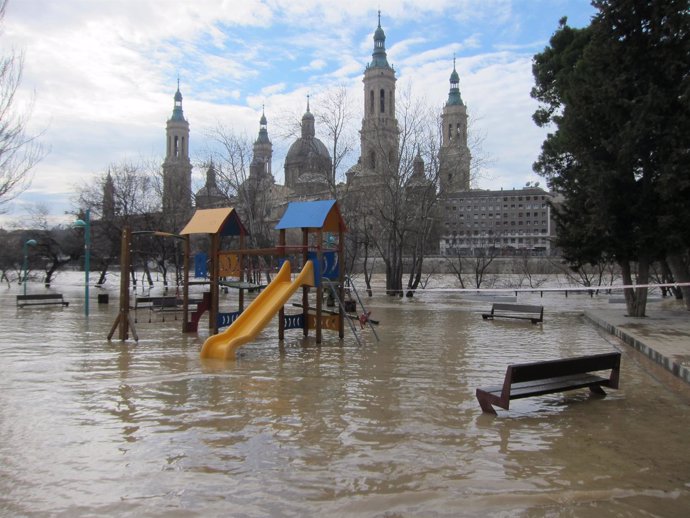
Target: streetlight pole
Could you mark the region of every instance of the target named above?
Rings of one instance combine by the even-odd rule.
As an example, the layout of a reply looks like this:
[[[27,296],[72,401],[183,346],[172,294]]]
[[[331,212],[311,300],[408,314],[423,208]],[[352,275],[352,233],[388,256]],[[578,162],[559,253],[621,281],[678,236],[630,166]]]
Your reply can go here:
[[[85,220],[78,219],[73,226],[77,227],[84,228],[85,254],[84,264],[85,276],[85,296],[84,311],[85,317],[89,317],[89,284],[90,262],[91,233],[90,230],[90,208],[87,208],[85,212]]]
[[[36,246],[37,242],[33,239],[30,239],[24,242],[23,249],[23,269],[24,273],[22,282],[23,286],[23,294],[26,295],[26,286],[28,275],[28,246]]]

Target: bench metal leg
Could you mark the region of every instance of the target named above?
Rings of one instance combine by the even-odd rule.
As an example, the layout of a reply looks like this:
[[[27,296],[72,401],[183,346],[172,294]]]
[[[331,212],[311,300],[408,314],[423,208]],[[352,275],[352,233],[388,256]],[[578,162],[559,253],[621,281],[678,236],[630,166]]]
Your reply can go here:
[[[600,385],[591,385],[589,388],[591,393],[601,396],[606,396],[606,393]]]
[[[483,412],[495,415],[497,414],[495,410],[491,404],[481,395],[480,394],[476,394],[477,399]]]

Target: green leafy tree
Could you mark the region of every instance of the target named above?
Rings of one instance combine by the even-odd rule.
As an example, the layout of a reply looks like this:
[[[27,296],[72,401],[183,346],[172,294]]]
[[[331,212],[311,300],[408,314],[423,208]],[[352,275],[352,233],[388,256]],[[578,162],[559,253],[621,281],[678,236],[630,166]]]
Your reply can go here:
[[[678,190],[667,186],[679,184],[687,199],[688,110],[689,28],[688,0],[596,0],[592,2],[599,12],[585,29],[572,29],[563,18],[547,49],[534,57],[533,70],[536,83],[531,95],[542,104],[533,117],[537,125],[557,128],[545,140],[535,170],[548,179],[552,188],[564,196],[564,201],[555,210],[560,246],[570,265],[596,264],[612,259],[619,264],[625,284],[639,283],[648,284],[650,263],[687,248],[689,215],[686,207],[679,203]],[[647,289],[625,289],[628,314],[635,316],[645,316]]]

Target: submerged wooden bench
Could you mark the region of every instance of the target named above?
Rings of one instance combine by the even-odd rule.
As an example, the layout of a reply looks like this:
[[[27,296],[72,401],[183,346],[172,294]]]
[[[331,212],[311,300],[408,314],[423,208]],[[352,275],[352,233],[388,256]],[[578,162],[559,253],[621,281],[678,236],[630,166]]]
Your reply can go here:
[[[619,388],[620,353],[605,353],[594,355],[529,363],[508,365],[503,385],[476,389],[476,397],[483,411],[487,413],[496,413],[492,405],[508,410],[510,400],[542,395],[583,388],[589,388],[592,393],[606,395],[602,387]],[[609,378],[592,372],[610,370]]]
[[[55,305],[59,304],[65,307],[69,306],[69,302],[65,301],[62,294],[52,293],[50,294],[39,294],[17,295],[16,300],[16,304],[20,309],[26,306],[41,305]]]
[[[151,321],[151,316],[153,312],[165,313],[170,312],[177,313],[183,311],[183,300],[175,296],[153,296],[149,297],[137,297],[135,300],[134,311],[135,309],[135,322],[139,321],[138,320],[137,310],[141,309],[145,309],[149,310],[149,324]],[[188,303],[191,308],[201,303],[201,299],[189,299]],[[176,314],[174,319],[177,319]],[[162,321],[165,321],[164,316]]]
[[[543,306],[529,305],[523,305],[504,303],[494,303],[491,308],[491,312],[482,314],[482,319],[507,318],[529,320],[534,324],[543,322]]]

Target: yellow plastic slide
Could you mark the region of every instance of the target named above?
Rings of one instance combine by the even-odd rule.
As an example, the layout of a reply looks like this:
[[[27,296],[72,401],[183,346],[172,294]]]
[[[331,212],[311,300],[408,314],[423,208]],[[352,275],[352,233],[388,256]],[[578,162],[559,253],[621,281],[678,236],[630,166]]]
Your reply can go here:
[[[210,337],[205,342],[201,351],[201,358],[208,358],[226,360],[235,358],[236,350],[243,345],[253,340],[300,286],[305,285],[314,286],[314,276],[313,265],[311,261],[307,261],[299,275],[291,282],[291,270],[289,261],[285,261],[278,274],[226,330]]]

